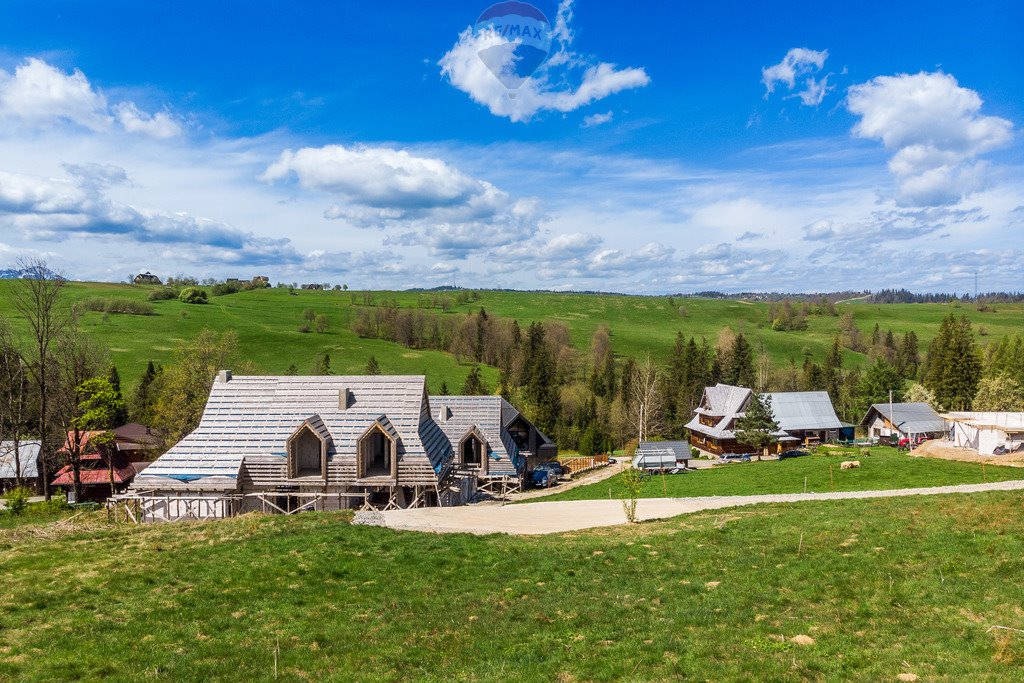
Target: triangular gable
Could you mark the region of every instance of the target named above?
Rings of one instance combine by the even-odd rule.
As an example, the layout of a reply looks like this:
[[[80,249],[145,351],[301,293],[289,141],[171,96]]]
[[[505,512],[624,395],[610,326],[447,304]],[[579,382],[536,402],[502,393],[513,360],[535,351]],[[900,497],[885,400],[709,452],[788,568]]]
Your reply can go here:
[[[311,431],[323,442],[327,444],[329,450],[333,445],[333,440],[330,432],[319,414],[314,414],[304,420],[288,439],[289,442],[304,429],[308,428]]]

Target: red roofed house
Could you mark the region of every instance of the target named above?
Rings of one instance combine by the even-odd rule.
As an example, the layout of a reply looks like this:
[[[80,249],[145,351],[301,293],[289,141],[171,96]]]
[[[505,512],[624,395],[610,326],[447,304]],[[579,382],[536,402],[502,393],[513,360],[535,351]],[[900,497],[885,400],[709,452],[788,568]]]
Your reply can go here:
[[[89,442],[103,431],[85,431],[78,434],[81,456],[80,460],[81,500],[75,500],[73,466],[68,464],[58,471],[51,485],[65,488],[70,503],[89,501],[104,502],[111,494],[111,471],[107,451],[99,449]],[[113,477],[115,490],[120,493],[131,483],[137,473],[145,469],[149,462],[132,462],[133,458],[156,447],[158,441],[145,426],[132,423],[113,430],[115,439],[113,452]],[[64,446],[58,451],[58,455],[67,455],[75,433],[69,432]]]

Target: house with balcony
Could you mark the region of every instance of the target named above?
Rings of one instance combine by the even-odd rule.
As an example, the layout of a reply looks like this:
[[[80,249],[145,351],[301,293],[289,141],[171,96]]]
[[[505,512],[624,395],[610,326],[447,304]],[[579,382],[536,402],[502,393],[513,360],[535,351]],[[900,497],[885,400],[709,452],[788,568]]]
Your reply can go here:
[[[690,422],[686,425],[692,446],[712,454],[733,453],[752,453],[756,450],[736,439],[736,422],[743,417],[754,394],[750,388],[720,384],[706,388]],[[772,410],[779,429],[775,434],[777,441],[775,448],[776,452],[783,450],[838,439],[844,426],[838,418],[827,392],[812,391],[808,392],[770,392]]]

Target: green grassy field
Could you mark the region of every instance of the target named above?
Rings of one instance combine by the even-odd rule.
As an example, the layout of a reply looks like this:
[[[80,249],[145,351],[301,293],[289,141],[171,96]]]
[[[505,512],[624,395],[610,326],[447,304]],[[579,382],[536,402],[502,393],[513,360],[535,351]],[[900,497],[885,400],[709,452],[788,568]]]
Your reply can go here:
[[[880,490],[980,483],[1024,479],[1024,468],[987,465],[984,469],[978,464],[912,456],[892,448],[876,447],[869,449],[871,455],[863,456],[860,449],[848,451],[821,449],[829,455],[815,455],[778,461],[736,463],[672,475],[650,477],[644,483],[641,497],[683,497],[799,493],[805,489],[810,492]],[[601,482],[556,493],[544,500],[577,500],[621,497],[623,488],[618,474]],[[845,460],[859,460],[861,468],[841,470],[840,464]]]
[[[129,385],[142,373],[148,360],[166,362],[175,346],[197,334],[204,327],[238,332],[242,354],[261,372],[282,373],[292,364],[307,373],[317,353],[328,351],[336,373],[361,373],[369,356],[376,355],[385,373],[428,373],[433,391],[445,380],[453,391],[460,387],[471,367],[445,353],[414,350],[390,342],[360,338],[349,330],[353,313],[352,292],[297,291],[295,296],[280,288],[213,297],[206,306],[188,305],[175,301],[155,302],[156,316],[103,315],[97,312],[85,312],[81,328],[107,348]],[[558,320],[569,326],[576,347],[586,349],[597,326],[609,324],[616,353],[640,357],[648,353],[659,360],[667,357],[677,332],[713,340],[725,324],[749,336],[756,352],[765,353],[778,365],[793,359],[799,366],[806,355],[822,360],[835,335],[838,318],[811,316],[806,332],[776,332],[765,326],[768,305],[740,301],[629,296],[483,291],[480,301],[454,307],[450,314],[465,313],[483,307],[495,315],[517,318],[524,325],[535,320]],[[997,305],[994,313],[980,313],[971,306],[955,307],[941,304],[874,305],[854,303],[839,307],[853,312],[858,325],[868,334],[876,323],[895,332],[915,331],[923,344],[935,336],[942,318],[954,310],[967,315],[987,332],[981,343],[1019,331],[1024,317],[1024,305]],[[144,300],[151,288],[103,283],[70,283],[70,298],[77,300],[93,297],[114,296]],[[327,315],[331,327],[327,334],[304,334],[297,332],[306,307]],[[420,294],[413,292],[379,292],[376,299],[394,298],[403,306],[414,307]],[[7,296],[11,281],[0,281],[0,315],[18,322]],[[846,352],[846,363],[851,366],[865,362],[863,354]],[[485,381],[493,387],[498,377],[494,368],[484,368]]]
[[[1024,591],[1024,496],[1010,492],[921,498],[775,505],[720,511],[641,525],[535,538],[448,536],[349,526],[345,515],[308,513],[288,518],[251,515],[220,522],[147,526],[105,526],[98,514],[76,520],[64,532],[49,525],[25,525],[0,531],[0,677],[7,680],[513,680],[895,680],[898,673],[915,673],[923,680],[1020,680],[1024,672],[1024,635],[990,626],[1024,627],[1020,601]],[[815,640],[808,646],[792,641],[798,634]]]

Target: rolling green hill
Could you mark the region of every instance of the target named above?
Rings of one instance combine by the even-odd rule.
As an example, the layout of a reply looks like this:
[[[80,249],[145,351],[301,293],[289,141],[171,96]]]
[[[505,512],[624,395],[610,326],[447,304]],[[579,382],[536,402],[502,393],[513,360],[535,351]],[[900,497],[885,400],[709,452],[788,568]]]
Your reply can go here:
[[[155,301],[155,316],[131,316],[86,312],[80,328],[106,347],[129,385],[141,374],[147,361],[168,362],[173,349],[205,328],[237,331],[242,354],[261,372],[284,373],[291,364],[307,373],[317,353],[328,351],[335,373],[361,373],[370,355],[377,357],[384,372],[427,374],[435,391],[444,380],[453,391],[460,387],[471,367],[446,353],[409,349],[391,342],[360,338],[349,329],[356,303],[364,300],[359,292],[264,290],[212,297],[208,305],[189,305],[174,301]],[[838,317],[810,316],[807,331],[775,332],[766,325],[768,304],[729,300],[608,295],[483,291],[479,301],[454,306],[446,315],[462,314],[482,308],[498,316],[517,318],[524,325],[535,320],[559,320],[569,326],[575,346],[585,350],[593,333],[600,324],[609,324],[616,354],[666,358],[677,332],[714,340],[719,330],[727,325],[749,337],[756,353],[766,353],[776,365],[794,359],[799,365],[807,355],[821,361],[836,332]],[[841,312],[852,311],[858,326],[868,334],[876,323],[897,333],[914,330],[924,345],[934,336],[943,317],[952,311],[969,316],[982,344],[1024,328],[1024,304],[997,304],[995,312],[981,313],[971,305],[850,303],[839,306]],[[76,282],[68,285],[69,299],[116,296],[145,300],[152,288],[132,285]],[[298,332],[306,308],[328,316],[331,328],[324,334]],[[375,300],[394,299],[403,307],[416,307],[421,292],[374,292]],[[0,315],[21,324],[7,297],[13,282],[0,280]],[[846,363],[851,366],[865,362],[862,354],[846,351]],[[483,376],[491,387],[497,381],[497,371],[485,367]]]
[[[1021,609],[1024,500],[1018,491],[981,494],[766,505],[703,513],[645,524],[535,537],[443,535],[348,525],[346,513],[305,513],[291,517],[252,514],[218,522],[157,524],[140,527],[108,524],[102,511],[64,523],[20,525],[0,531],[0,680],[123,680],[582,681],[643,680],[895,681],[899,673],[913,673],[923,681],[1020,681],[1024,656]]]

